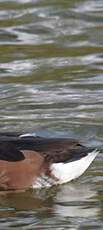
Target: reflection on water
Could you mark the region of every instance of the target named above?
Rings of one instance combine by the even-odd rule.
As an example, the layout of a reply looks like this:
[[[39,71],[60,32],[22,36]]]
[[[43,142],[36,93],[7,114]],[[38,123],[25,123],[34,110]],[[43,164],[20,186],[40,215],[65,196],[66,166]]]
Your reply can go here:
[[[70,226],[75,228],[77,224],[85,222],[85,225],[89,225],[92,226],[91,222],[93,218],[95,219],[99,214],[101,212],[100,207],[96,204],[98,203],[97,198],[97,193],[90,185],[86,184],[79,184],[69,184],[58,187],[56,187],[49,189],[44,189],[35,191],[30,191],[23,193],[19,193],[15,194],[9,193],[1,194],[0,199],[1,207],[2,205],[1,212],[1,217],[2,227],[6,226],[4,219],[7,218],[9,223],[9,226],[13,227],[15,224],[27,226],[26,225],[38,227],[42,228],[48,228],[52,229],[52,225],[55,228],[63,225],[66,227]],[[99,221],[97,221],[95,226],[98,226]],[[73,216],[76,219],[73,223]]]
[[[6,0],[0,0],[0,124],[1,130],[29,132],[44,136],[50,136],[73,137],[82,139],[92,146],[103,146],[103,67],[102,63],[103,51],[103,37],[102,33],[103,9],[103,0],[97,0],[59,1],[55,0],[51,1],[42,0],[16,0],[12,1]],[[54,187],[49,190],[32,191],[24,192],[17,194],[0,194],[0,228],[3,229],[53,229],[69,229],[73,230],[80,229],[102,229],[103,223],[103,176],[102,167],[103,161],[101,152],[86,173],[76,182],[58,187]]]
[[[90,207],[89,203],[94,201],[93,200],[93,199],[96,195],[96,191],[90,190],[90,186],[86,185],[81,185],[75,184],[77,185],[69,185],[71,186],[66,185],[59,191],[56,197],[56,203],[57,203],[55,208],[56,213],[63,217],[89,217],[97,215],[98,211],[99,211],[98,207]],[[88,205],[86,204],[88,203]],[[95,202],[95,199],[94,200]],[[87,201],[88,199],[88,202]]]

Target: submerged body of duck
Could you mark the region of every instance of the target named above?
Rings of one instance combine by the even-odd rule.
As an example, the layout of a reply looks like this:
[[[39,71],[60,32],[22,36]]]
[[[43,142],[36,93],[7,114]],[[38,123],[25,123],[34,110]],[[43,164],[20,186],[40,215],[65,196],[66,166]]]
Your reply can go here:
[[[95,148],[87,147],[83,145],[78,141],[74,139],[66,138],[45,138],[36,136],[7,133],[3,133],[5,134],[0,134],[0,188],[2,189],[9,190],[26,189],[30,187],[37,187],[52,186],[52,185],[65,183],[75,179],[82,175],[89,166],[99,152]]]

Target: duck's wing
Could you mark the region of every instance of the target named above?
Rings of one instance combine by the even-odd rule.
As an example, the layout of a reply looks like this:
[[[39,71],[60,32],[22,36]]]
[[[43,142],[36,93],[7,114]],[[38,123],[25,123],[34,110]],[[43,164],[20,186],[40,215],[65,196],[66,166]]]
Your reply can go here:
[[[19,148],[16,148],[15,144],[11,143],[13,142],[4,141],[0,141],[0,160],[9,161],[20,161],[25,159],[24,154],[19,150],[17,149]]]

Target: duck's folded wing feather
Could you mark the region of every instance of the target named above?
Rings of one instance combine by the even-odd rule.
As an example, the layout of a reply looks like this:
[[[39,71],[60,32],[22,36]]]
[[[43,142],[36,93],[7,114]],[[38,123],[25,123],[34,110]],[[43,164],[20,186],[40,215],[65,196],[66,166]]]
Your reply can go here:
[[[16,146],[12,143],[5,141],[6,142],[2,141],[4,142],[0,142],[0,160],[9,161],[17,161],[24,160],[25,158],[22,152],[16,148]]]

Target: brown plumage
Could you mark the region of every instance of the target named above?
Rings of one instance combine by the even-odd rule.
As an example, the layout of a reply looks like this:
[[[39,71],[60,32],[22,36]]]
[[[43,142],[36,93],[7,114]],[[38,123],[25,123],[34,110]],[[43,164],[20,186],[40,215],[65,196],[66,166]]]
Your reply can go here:
[[[42,169],[43,159],[43,157],[39,154],[35,152],[31,151],[27,152],[29,151],[24,150],[23,153],[25,157],[25,159],[21,161],[10,162],[6,161],[0,160],[0,173],[2,181],[1,179],[0,182],[0,187],[4,188],[5,189],[25,189],[29,187],[31,187],[33,180],[35,181],[35,180],[39,175]]]

